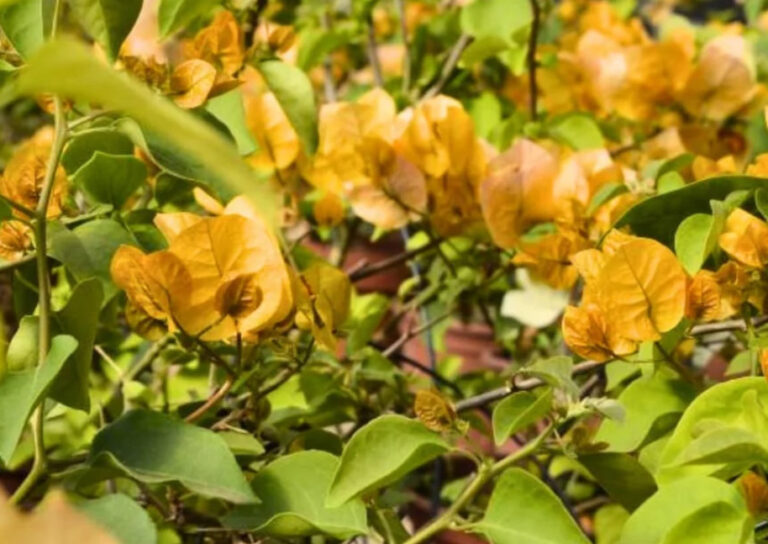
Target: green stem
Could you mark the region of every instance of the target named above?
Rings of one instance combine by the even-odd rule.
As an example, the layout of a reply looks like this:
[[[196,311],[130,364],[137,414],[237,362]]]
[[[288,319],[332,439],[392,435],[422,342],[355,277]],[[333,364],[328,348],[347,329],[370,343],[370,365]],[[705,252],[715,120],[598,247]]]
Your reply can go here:
[[[752,376],[760,375],[758,350],[753,346],[756,338],[756,334],[753,322],[748,310],[746,307],[742,312],[742,314],[748,339],[750,353],[751,371]]]
[[[54,115],[55,133],[47,165],[41,193],[34,215],[35,219],[34,230],[37,270],[39,302],[38,306],[39,310],[38,367],[43,364],[50,348],[51,336],[51,294],[47,256],[47,213],[61,155],[67,134],[67,127],[61,99],[55,95],[54,100],[55,111]],[[30,472],[11,498],[13,504],[19,503],[28,493],[45,473],[47,466],[47,462],[43,435],[45,398],[43,397],[33,413],[32,422],[34,449],[34,460]],[[54,9],[54,15],[51,36],[54,36],[60,8],[60,0],[57,0]]]
[[[514,464],[534,453],[554,430],[554,425],[550,424],[540,435],[517,451],[492,465],[485,464],[481,466],[476,476],[461,493],[454,503],[439,516],[429,524],[422,528],[403,544],[416,544],[429,541],[436,535],[444,530],[449,528],[456,519],[460,511],[471,502],[474,498],[485,486],[489,481]]]

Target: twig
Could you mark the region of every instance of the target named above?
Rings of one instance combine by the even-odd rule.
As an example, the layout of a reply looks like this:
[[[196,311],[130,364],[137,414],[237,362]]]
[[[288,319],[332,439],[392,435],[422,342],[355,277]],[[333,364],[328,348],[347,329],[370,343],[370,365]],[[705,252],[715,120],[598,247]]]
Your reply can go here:
[[[528,47],[527,58],[529,77],[529,111],[531,119],[535,121],[537,118],[537,98],[538,90],[536,78],[536,70],[537,66],[536,57],[536,53],[540,23],[541,9],[538,0],[530,0],[532,15],[532,20]]]
[[[332,103],[336,102],[337,98],[331,59],[327,54],[323,62],[324,78],[324,94],[326,103]],[[331,18],[330,13],[326,11],[323,16],[323,25],[326,31],[331,31]]]
[[[385,357],[389,357],[398,350],[411,339],[429,330],[435,325],[451,316],[453,312],[449,311],[442,314],[423,323],[419,326],[405,332],[405,333],[382,352]]]
[[[302,360],[293,368],[286,372],[274,383],[262,390],[260,390],[256,396],[255,400],[259,400],[265,397],[287,382],[290,378],[302,369],[309,361],[314,350],[314,338],[311,338],[305,354]]]
[[[399,16],[400,22],[401,39],[402,39],[404,50],[402,68],[403,75],[402,78],[402,95],[408,97],[410,92],[411,67],[410,46],[408,38],[406,15],[404,0],[395,0],[395,5]]]
[[[38,284],[38,354],[37,367],[41,368],[48,354],[51,342],[51,290],[46,250],[47,246],[47,213],[60,159],[67,136],[67,126],[61,98],[54,95],[54,137],[49,155],[42,187],[34,216],[35,220],[34,236],[35,240]],[[45,396],[43,395],[33,413],[31,423],[33,434],[34,454],[32,468],[10,499],[10,504],[18,504],[46,472],[47,462],[44,440],[44,424],[45,414],[44,410]],[[54,5],[51,32],[51,38],[55,37],[62,0],[56,0]]]
[[[730,320],[713,323],[707,323],[694,326],[689,333],[694,336],[725,332],[742,331],[746,331],[746,327],[745,322],[741,319],[733,319],[735,320]],[[768,316],[762,316],[752,319],[752,325],[755,327],[759,327],[767,323],[768,323]]]
[[[453,72],[457,65],[465,48],[472,42],[473,38],[466,34],[462,34],[450,52],[445,63],[442,68],[438,81],[430,88],[424,94],[423,98],[430,98],[439,94],[452,76]]]
[[[357,270],[349,272],[350,281],[354,282],[359,281],[373,275],[377,274],[395,266],[399,265],[411,259],[436,247],[440,242],[440,240],[434,240],[422,246],[376,262]]]
[[[186,417],[185,420],[188,423],[192,423],[196,421],[206,413],[211,408],[226,396],[226,395],[231,389],[234,382],[232,376],[228,376],[223,385],[212,395],[207,400],[207,401]]]
[[[405,364],[411,366],[428,375],[436,382],[444,385],[454,391],[459,397],[463,396],[461,389],[452,381],[441,374],[437,371],[432,369],[418,361],[400,352],[392,353],[391,357],[396,359]],[[375,342],[370,344],[377,349],[381,350],[384,346]]]
[[[416,544],[431,541],[434,536],[448,528],[462,509],[470,503],[473,499],[485,486],[492,479],[516,463],[532,454],[541,446],[554,429],[554,425],[550,424],[540,435],[515,452],[491,466],[482,465],[474,479],[466,487],[459,496],[443,514],[421,529],[404,543],[407,544]]]
[[[545,384],[545,382],[539,378],[534,377],[515,382],[509,385],[495,389],[461,401],[456,404],[456,411],[463,411],[484,406],[491,403],[502,399],[517,391],[530,390]],[[577,375],[587,373],[596,368],[603,365],[605,363],[589,360],[576,364],[573,368],[573,375]]]
[[[375,36],[375,31],[373,23],[372,16],[369,14],[367,18],[367,51],[373,74],[375,86],[380,88],[383,87],[384,83],[379,57],[378,58],[377,46]]]

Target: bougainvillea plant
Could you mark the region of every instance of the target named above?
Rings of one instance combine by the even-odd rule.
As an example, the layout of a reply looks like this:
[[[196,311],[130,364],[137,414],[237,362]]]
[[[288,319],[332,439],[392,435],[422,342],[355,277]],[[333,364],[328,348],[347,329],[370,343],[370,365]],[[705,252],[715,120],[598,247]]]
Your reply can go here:
[[[0,0],[0,542],[12,544],[205,544],[244,543],[740,544],[768,542],[768,135],[768,4],[763,1],[587,0]]]

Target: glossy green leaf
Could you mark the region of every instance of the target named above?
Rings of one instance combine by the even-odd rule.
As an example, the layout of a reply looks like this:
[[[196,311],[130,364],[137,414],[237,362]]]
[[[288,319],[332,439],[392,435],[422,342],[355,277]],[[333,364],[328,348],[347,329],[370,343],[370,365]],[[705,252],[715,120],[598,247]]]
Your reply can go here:
[[[89,460],[91,466],[105,466],[114,467],[129,476],[145,483],[159,483],[177,481],[191,490],[204,496],[220,498],[238,504],[253,503],[257,501],[226,442],[214,432],[184,422],[161,413],[142,410],[135,410],[125,414],[99,432],[93,440]]]
[[[475,529],[483,534],[494,544],[587,544],[589,541],[557,497],[546,485],[534,476],[522,469],[514,468],[504,472],[496,483],[483,519],[475,525]]]
[[[246,114],[243,99],[242,91],[239,89],[235,89],[226,93],[209,99],[204,106],[205,110],[225,126],[233,138],[241,155],[247,155],[255,152],[258,148],[258,144],[252,135],[246,123]]]
[[[471,42],[463,51],[460,61],[460,66],[469,68],[480,62],[505,51],[510,48],[510,39],[491,34],[478,37]]]
[[[356,295],[353,299],[350,306],[350,315],[344,328],[349,330],[346,347],[347,352],[351,354],[366,347],[390,306],[390,301],[386,296],[376,293],[362,295]]]
[[[182,29],[192,22],[208,13],[215,7],[221,3],[221,0],[161,0],[158,9],[158,20],[161,37],[167,37],[178,30]]]
[[[677,464],[711,464],[728,463],[755,464],[768,463],[768,451],[762,437],[758,434],[738,427],[725,426],[713,428],[696,437],[680,454],[676,460]]]
[[[79,22],[90,36],[103,48],[110,60],[116,61],[121,45],[130,32],[137,20],[142,7],[142,0],[69,0],[69,4]]]
[[[255,437],[250,434],[234,431],[224,431],[217,434],[225,441],[232,452],[236,456],[259,456],[265,452],[263,445]]]
[[[687,408],[662,452],[659,469],[656,478],[661,485],[691,475],[734,475],[755,462],[752,447],[734,447],[734,438],[744,441],[744,433],[751,433],[759,444],[768,444],[768,384],[763,377],[747,377],[720,383],[701,393]],[[728,428],[744,431],[740,434],[724,432]],[[680,464],[695,460],[697,464]],[[722,459],[714,454],[719,452]]]
[[[574,113],[561,116],[552,120],[549,125],[549,132],[550,136],[576,150],[580,150],[599,149],[605,147],[605,142],[601,131],[596,121],[589,115],[581,113]]]
[[[755,203],[758,210],[763,217],[763,218],[768,219],[768,189],[764,188],[760,188],[755,193]]]
[[[594,441],[608,443],[610,451],[621,452],[634,451],[648,441],[653,440],[656,435],[669,429],[683,412],[695,396],[695,392],[691,386],[682,380],[672,379],[662,373],[657,372],[651,376],[638,378],[629,385],[618,398],[619,403],[625,408],[625,417],[623,421],[605,419],[601,424]]]
[[[691,165],[695,157],[695,155],[691,153],[684,153],[665,161],[660,165],[656,173],[656,179],[659,180],[665,175],[671,172],[678,172]]]
[[[609,504],[597,510],[594,516],[594,531],[596,544],[618,544],[621,531],[629,516],[629,513],[624,508],[617,504]]]
[[[573,361],[571,357],[565,356],[557,356],[546,359],[541,359],[526,367],[520,370],[521,373],[537,377],[554,387],[560,388],[565,390],[572,394],[578,393],[578,388],[572,379],[573,365]]]
[[[608,453],[582,454],[578,459],[582,463],[611,498],[629,511],[633,511],[649,497],[655,493],[657,486],[651,474],[633,457],[628,454],[622,453],[606,452]]]
[[[36,367],[38,356],[39,330],[38,325],[38,317],[33,315],[26,315],[21,318],[18,328],[14,334],[8,346],[6,355],[7,369],[14,373]]]
[[[88,162],[78,169],[72,179],[77,186],[94,202],[109,204],[113,205],[115,209],[121,209],[129,198],[145,181],[147,177],[147,167],[139,158],[127,155],[112,155],[97,151]]]
[[[698,476],[694,476],[680,480],[662,487],[633,513],[625,524],[619,544],[673,544],[665,538],[676,530],[676,526],[693,513],[713,504],[724,504],[738,512],[744,517],[748,517],[743,498],[736,488],[718,479]],[[736,539],[733,544],[739,544],[742,540]]]
[[[318,137],[318,116],[313,87],[306,74],[298,68],[278,60],[265,60],[258,63],[257,67],[264,78],[269,88],[274,94],[295,130],[302,144],[305,153],[312,155],[317,147]]]
[[[77,349],[77,341],[69,336],[61,335],[53,338],[49,352],[45,360],[41,365],[19,372],[7,372],[0,382],[0,463],[8,464],[31,413],[44,397],[52,382],[62,368],[66,360]]]
[[[112,257],[121,244],[137,245],[136,241],[128,231],[116,221],[109,219],[98,219],[82,224],[71,231],[58,224],[53,224],[49,236],[49,255],[63,264],[78,282],[95,277],[101,281],[104,294],[104,302],[109,301],[118,291],[111,278],[110,271],[110,265]]]
[[[173,144],[175,149],[183,153],[183,159],[194,160],[203,165],[233,192],[245,194],[270,224],[274,225],[280,205],[275,191],[246,164],[242,160],[233,145],[209,125],[138,83],[107,67],[95,58],[86,47],[70,39],[61,38],[42,47],[16,82],[16,91],[27,94],[55,92],[67,97],[100,104],[104,107],[123,111],[147,128]],[[76,78],[71,77],[72,73],[79,74]]]
[[[103,496],[97,499],[83,501],[75,504],[76,508],[114,537],[119,544],[157,544],[157,530],[149,515],[143,508],[127,495],[120,493],[116,493]]]
[[[460,17],[461,28],[463,32],[477,38],[488,36],[496,36],[511,41],[512,35],[530,24],[532,20],[532,14],[529,0],[474,0],[462,9]]]
[[[497,404],[493,411],[492,417],[494,440],[497,445],[501,445],[512,435],[544,417],[551,408],[553,394],[551,388],[538,395],[531,392],[521,391],[510,395]]]
[[[72,175],[76,172],[92,158],[96,152],[100,152],[112,155],[133,155],[134,145],[129,138],[114,128],[104,128],[91,131],[73,137],[65,148],[60,162],[68,174]]]
[[[696,213],[690,216],[681,222],[675,234],[675,253],[688,274],[693,275],[700,270],[710,253],[716,246],[719,233],[715,228],[715,218],[709,214]]]
[[[741,544],[753,542],[752,533],[755,521],[742,509],[736,508],[727,502],[714,502],[696,510],[681,520],[668,532],[661,544],[700,544],[705,542],[709,544]]]
[[[50,33],[55,0],[18,0],[14,2],[8,2],[8,7],[2,7],[0,14],[0,27],[17,52],[25,59],[32,55],[44,42],[46,38]]]
[[[440,435],[429,430],[421,422],[398,415],[384,415],[373,420],[356,432],[347,444],[343,451],[340,464],[335,474],[326,502],[326,506],[332,507],[341,505],[347,501],[375,489],[383,487],[396,481],[416,468],[450,450],[450,446]]]
[[[656,186],[658,194],[662,194],[685,187],[686,183],[680,172],[672,171],[666,173],[658,178]]]
[[[323,505],[339,462],[337,457],[323,451],[302,451],[278,459],[259,472],[251,483],[262,504],[237,507],[222,520],[225,526],[233,529],[253,531],[279,537],[296,537],[323,534],[340,539],[347,539],[357,535],[367,533],[366,510],[361,500],[354,499],[332,509]]]
[[[350,38],[349,33],[335,29],[330,30],[323,28],[311,28],[300,33],[299,40],[299,45],[296,64],[301,70],[308,71],[315,66],[321,64],[329,54],[349,41]]]
[[[706,179],[664,194],[651,197],[634,205],[613,225],[617,228],[629,226],[634,234],[655,239],[672,248],[675,233],[679,224],[687,217],[693,214],[710,212],[710,200],[722,200],[735,190],[750,190],[768,186],[768,179],[745,176],[725,176]]]
[[[89,384],[89,375],[92,362],[94,341],[99,323],[99,316],[103,301],[103,289],[99,279],[93,278],[79,283],[73,290],[70,298],[64,308],[54,314],[52,326],[55,332],[70,335],[78,341],[78,348],[68,360],[54,381],[50,393],[52,398],[68,406],[86,411],[90,409]]]

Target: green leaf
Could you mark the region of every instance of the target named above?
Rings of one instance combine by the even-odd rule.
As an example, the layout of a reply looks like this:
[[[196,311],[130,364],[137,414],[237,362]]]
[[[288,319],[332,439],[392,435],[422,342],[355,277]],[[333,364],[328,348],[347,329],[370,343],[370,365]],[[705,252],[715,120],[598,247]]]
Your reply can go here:
[[[757,20],[761,12],[762,12],[765,0],[745,0],[743,4],[745,16],[749,24],[754,24]]]
[[[573,394],[578,394],[578,388],[572,379],[573,365],[573,361],[571,357],[565,356],[550,357],[552,358],[538,360],[531,365],[521,369],[521,373],[537,377],[554,387],[561,388]]]
[[[657,193],[662,194],[685,187],[686,183],[684,179],[679,172],[673,171],[666,173],[658,178],[656,186],[657,186]]]
[[[521,469],[513,468],[504,472],[496,483],[483,519],[475,525],[476,530],[484,534],[494,544],[587,544],[589,541],[557,497],[546,485],[529,473]]]
[[[263,446],[253,435],[242,432],[231,431],[218,432],[218,434],[227,444],[229,448],[235,456],[251,456],[253,457],[261,455],[266,451]]]
[[[618,544],[622,528],[630,514],[622,507],[616,504],[609,504],[602,507],[595,513],[594,520],[594,531],[596,540],[596,544]]]
[[[316,150],[318,139],[318,116],[313,87],[306,74],[300,69],[278,60],[265,60],[258,63],[257,67],[264,78],[268,87],[274,94],[295,130],[306,153],[311,156]]]
[[[112,466],[133,478],[146,483],[161,483],[177,481],[192,491],[204,496],[219,498],[238,504],[252,503],[257,501],[226,442],[212,431],[192,425],[158,412],[135,410],[125,414],[99,432],[93,440],[89,460],[92,466]]]
[[[659,180],[665,175],[671,172],[678,172],[691,165],[696,156],[691,153],[684,153],[667,160],[660,164],[656,174],[656,179]]]
[[[726,504],[744,516],[748,517],[743,498],[733,486],[714,478],[696,476],[683,479],[662,487],[633,513],[625,524],[619,544],[673,544],[666,537],[674,532],[677,525],[690,515],[704,507],[714,504]],[[743,541],[737,539],[729,541],[737,544]],[[700,542],[709,543],[709,539]]]
[[[761,438],[754,433],[741,428],[728,426],[714,428],[696,437],[680,454],[676,459],[676,463],[681,465],[688,464],[702,464],[725,463],[755,464],[768,463],[768,452],[762,443]]]
[[[26,315],[21,318],[18,329],[17,329],[8,346],[6,357],[7,369],[13,372],[22,371],[36,367],[38,357],[39,332],[38,323],[38,316],[34,315]]]
[[[616,197],[629,191],[628,187],[623,183],[617,182],[609,182],[600,187],[592,198],[587,209],[587,215],[591,216],[595,212],[604,204]]]
[[[466,47],[462,53],[459,65],[466,68],[471,68],[476,64],[485,60],[488,58],[499,54],[510,49],[510,40],[496,35],[486,35],[475,39]]]
[[[221,3],[221,0],[161,0],[158,9],[158,20],[160,32],[162,38],[168,37],[172,33],[185,27],[196,19],[207,14],[215,7]]]
[[[233,138],[241,155],[248,155],[258,150],[258,144],[252,135],[246,123],[246,114],[243,101],[242,91],[238,88],[210,99],[205,103],[205,110],[225,126]]]
[[[553,394],[552,389],[548,389],[540,395],[525,391],[521,391],[510,395],[497,404],[492,413],[493,432],[496,445],[501,445],[512,435],[544,417],[551,408]]]
[[[128,155],[112,155],[97,151],[88,162],[79,169],[72,178],[74,183],[94,202],[109,204],[113,205],[115,209],[121,209],[130,196],[144,183],[147,177],[147,169],[145,164],[138,158]]]
[[[50,33],[55,0],[18,0],[14,2],[7,2],[0,12],[0,27],[17,52],[25,59],[32,55],[44,42],[46,38]]]
[[[76,508],[114,537],[119,544],[157,544],[157,530],[150,517],[144,509],[132,499],[123,493],[116,493],[103,496],[97,499],[83,501],[75,504]]]
[[[121,45],[130,32],[139,16],[142,6],[142,0],[69,0],[70,5],[78,21],[92,38],[102,46],[109,60],[114,62],[117,58]]]
[[[746,377],[718,384],[700,394],[688,407],[674,430],[661,455],[656,479],[662,485],[688,476],[717,474],[724,477],[737,474],[754,462],[754,450],[750,447],[734,447],[734,441],[744,441],[744,431],[754,435],[754,440],[760,444],[768,444],[768,383],[763,377]],[[721,429],[739,429],[743,433],[725,432]],[[696,461],[698,464],[680,464],[687,461]]]
[[[710,200],[723,200],[735,190],[751,190],[768,186],[768,180],[749,176],[725,176],[706,179],[664,194],[651,197],[634,205],[613,225],[617,228],[629,226],[635,235],[653,238],[671,247],[678,225],[687,217],[696,213],[706,213],[710,211]]]
[[[315,66],[320,64],[329,54],[349,41],[350,38],[348,33],[321,28],[311,28],[301,32],[299,42],[298,52],[296,62],[297,67],[306,72]]]
[[[609,453],[582,454],[578,459],[587,469],[611,498],[620,504],[629,511],[633,511],[657,490],[656,484],[651,474],[633,457],[624,453]]]
[[[605,142],[601,131],[596,121],[590,115],[582,113],[571,113],[556,117],[549,123],[549,133],[551,137],[567,145],[576,150],[600,149],[605,147]]]
[[[132,141],[117,129],[104,129],[96,129],[73,137],[63,152],[61,163],[69,175],[73,175],[94,156],[97,151],[112,155],[122,155],[133,156],[134,146]]]
[[[439,435],[429,430],[420,422],[398,415],[384,415],[373,420],[356,432],[343,450],[340,464],[335,474],[325,505],[331,507],[340,505],[369,491],[383,487],[396,481],[416,468],[450,450],[450,445]]]
[[[762,188],[755,191],[755,203],[758,210],[763,217],[763,218],[768,219],[768,189]]]
[[[661,544],[700,544],[705,542],[709,544],[740,544],[754,541],[751,534],[755,524],[753,519],[742,509],[738,509],[726,502],[714,502],[696,510],[681,520],[668,532]]]
[[[651,376],[640,378],[634,381],[621,393],[618,400],[625,410],[625,418],[621,422],[607,419],[602,422],[594,438],[595,442],[607,442],[611,451],[620,452],[634,451],[647,442],[654,439],[656,435],[670,428],[695,397],[695,392],[689,384],[677,379],[671,379],[658,371]]]
[[[54,314],[52,324],[55,331],[72,336],[78,341],[78,347],[74,354],[69,358],[52,385],[50,396],[59,402],[73,408],[88,411],[90,407],[89,388],[89,375],[92,362],[93,350],[103,299],[103,289],[99,280],[94,278],[77,284],[64,308]]]
[[[347,353],[351,354],[366,347],[380,323],[389,308],[390,301],[386,296],[376,293],[354,296],[350,308],[350,316],[344,328],[349,330],[346,347]]]
[[[45,361],[39,366],[19,372],[10,372],[5,375],[0,382],[0,462],[7,465],[13,453],[30,416],[35,407],[39,404],[44,397],[50,385],[63,366],[68,357],[77,349],[77,342],[73,337],[61,335],[53,338],[51,342],[51,346]]]
[[[528,0],[475,0],[462,9],[460,17],[461,30],[465,33],[476,38],[481,38],[487,36],[496,36],[511,42],[512,35],[530,24],[532,20],[531,6]]]
[[[241,158],[231,143],[208,124],[185,111],[140,84],[109,68],[95,58],[85,46],[70,39],[60,38],[43,46],[16,80],[16,91],[26,94],[52,92],[86,102],[98,103],[107,108],[123,111],[145,127],[173,144],[187,159],[191,158],[203,165],[233,192],[245,194],[270,225],[276,225],[277,211],[281,208],[277,195],[265,178],[260,178]]]
[[[50,234],[48,255],[64,264],[77,281],[82,281],[92,278],[99,278],[104,292],[104,303],[108,302],[118,291],[111,278],[110,271],[110,265],[112,257],[121,244],[137,245],[135,240],[125,228],[116,221],[109,219],[97,219],[80,225],[71,231],[55,223],[56,229],[52,228]]]
[[[688,274],[694,275],[699,271],[711,252],[717,245],[719,233],[716,228],[714,215],[698,213],[690,216],[681,222],[675,234],[675,253]]]
[[[487,138],[495,127],[501,122],[502,114],[502,108],[501,103],[494,93],[485,90],[479,97],[471,100],[468,107],[468,111],[474,122],[476,133],[483,138]]]
[[[222,520],[226,527],[242,531],[252,531],[278,537],[296,537],[323,534],[340,539],[347,539],[357,535],[367,533],[366,510],[361,500],[354,499],[332,509],[323,505],[339,462],[338,458],[324,451],[309,450],[292,454],[278,459],[259,472],[252,482],[252,486],[261,501],[259,505],[238,506]]]

